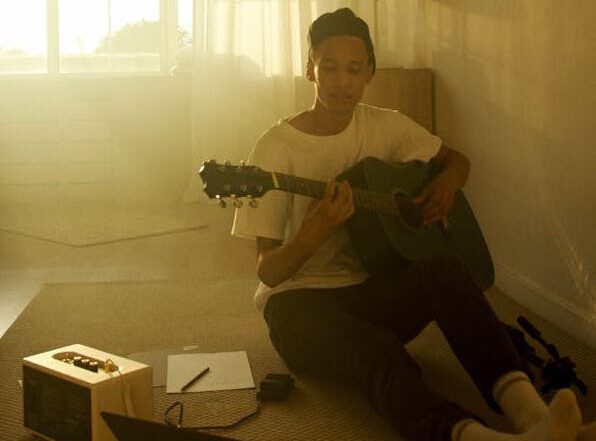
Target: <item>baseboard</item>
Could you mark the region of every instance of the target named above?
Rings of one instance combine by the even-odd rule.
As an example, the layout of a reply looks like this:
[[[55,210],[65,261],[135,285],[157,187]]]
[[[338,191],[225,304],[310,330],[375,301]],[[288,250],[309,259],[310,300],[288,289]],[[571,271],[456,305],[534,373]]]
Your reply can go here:
[[[530,279],[516,272],[512,269],[498,262],[495,262],[496,278],[496,286],[508,296],[530,310],[574,337],[580,340],[596,350],[596,318],[590,315],[591,311],[583,309],[562,297],[546,289]]]

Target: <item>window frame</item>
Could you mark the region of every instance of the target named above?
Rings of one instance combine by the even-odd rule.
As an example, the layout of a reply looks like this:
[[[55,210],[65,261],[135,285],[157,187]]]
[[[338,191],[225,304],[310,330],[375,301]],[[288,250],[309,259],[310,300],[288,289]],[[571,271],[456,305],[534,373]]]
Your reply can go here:
[[[0,73],[0,79],[31,77],[37,78],[42,77],[84,77],[89,78],[98,77],[102,78],[111,77],[152,76],[168,76],[175,56],[178,50],[177,43],[178,19],[178,0],[159,0],[159,16],[161,32],[160,57],[160,71],[118,71],[60,72],[59,26],[59,0],[46,0],[47,12],[47,45],[46,72],[16,73]],[[105,0],[106,2],[119,0]]]

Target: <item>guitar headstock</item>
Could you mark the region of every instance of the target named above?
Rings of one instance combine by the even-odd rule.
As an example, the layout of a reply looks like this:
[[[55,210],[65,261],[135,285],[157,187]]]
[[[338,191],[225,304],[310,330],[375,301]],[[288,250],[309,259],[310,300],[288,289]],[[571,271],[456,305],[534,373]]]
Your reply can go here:
[[[203,189],[210,198],[215,198],[220,199],[228,197],[238,198],[242,197],[257,198],[262,197],[265,193],[273,188],[272,175],[256,166],[220,164],[213,160],[203,163],[200,169],[199,174],[203,182]]]

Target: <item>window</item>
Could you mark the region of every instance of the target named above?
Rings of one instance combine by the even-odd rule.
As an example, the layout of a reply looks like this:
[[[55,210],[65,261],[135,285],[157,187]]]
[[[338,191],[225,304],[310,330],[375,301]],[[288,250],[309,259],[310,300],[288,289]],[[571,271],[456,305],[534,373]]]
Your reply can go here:
[[[0,73],[38,73],[47,72],[47,0],[32,0],[4,1],[0,0]]]
[[[193,0],[0,0],[0,74],[137,72],[167,72],[178,49],[189,43],[192,37]]]

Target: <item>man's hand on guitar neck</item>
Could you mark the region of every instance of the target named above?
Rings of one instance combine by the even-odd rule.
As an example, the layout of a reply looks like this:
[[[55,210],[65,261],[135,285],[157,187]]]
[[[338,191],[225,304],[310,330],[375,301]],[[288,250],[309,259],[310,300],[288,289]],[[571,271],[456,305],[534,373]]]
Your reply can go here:
[[[261,281],[271,287],[278,285],[293,276],[303,265],[331,235],[347,221],[354,211],[353,194],[348,181],[337,182],[331,179],[327,184],[325,193],[322,199],[313,201],[306,214],[299,232],[293,239],[285,243],[281,241],[261,237],[257,238],[257,273]]]
[[[325,193],[322,199],[313,201],[310,206],[303,221],[301,229],[296,240],[302,240],[313,252],[352,216],[355,210],[352,190],[350,184],[345,180],[337,182],[331,178],[327,183]]]

